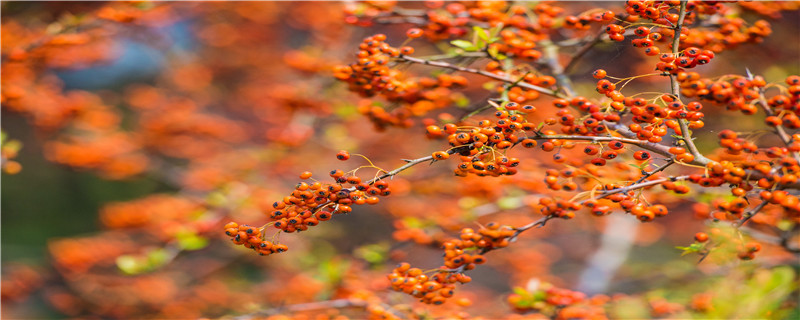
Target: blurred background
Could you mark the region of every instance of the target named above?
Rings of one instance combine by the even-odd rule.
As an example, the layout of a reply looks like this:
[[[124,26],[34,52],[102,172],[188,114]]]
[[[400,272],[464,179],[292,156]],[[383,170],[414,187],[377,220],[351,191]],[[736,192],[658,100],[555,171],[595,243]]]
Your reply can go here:
[[[391,180],[393,195],[374,206],[363,206],[303,233],[278,236],[290,249],[285,253],[263,257],[230,243],[220,227],[230,220],[258,225],[269,222],[262,210],[290,193],[304,170],[323,181],[334,168],[347,172],[368,163],[357,155],[345,163],[334,158],[339,149],[365,155],[377,166],[389,170],[403,165],[402,159],[420,158],[447,147],[444,142],[425,139],[423,124],[457,117],[489,96],[480,78],[468,76],[468,88],[443,92],[459,101],[450,107],[412,117],[411,128],[377,128],[360,111],[371,105],[399,108],[388,101],[361,98],[332,76],[333,66],[353,63],[358,44],[364,37],[383,32],[394,46],[404,42],[409,24],[345,25],[344,2],[2,2],[2,100],[3,160],[21,164],[21,170],[2,174],[2,317],[7,318],[185,318],[233,316],[293,304],[363,295],[380,297],[389,304],[414,304],[414,298],[389,292],[385,275],[401,260],[430,270],[441,265],[441,251],[430,243],[455,235],[462,226],[474,227],[493,221],[518,226],[540,218],[532,204],[542,196],[544,168],[560,168],[547,153],[516,149],[514,155],[522,160],[520,175],[501,178],[452,178],[453,162],[417,166]],[[694,217],[699,209],[679,196],[654,194],[652,200],[667,203],[672,215],[645,225],[622,213],[602,218],[581,215],[572,221],[553,221],[543,229],[526,232],[514,246],[488,254],[488,264],[470,272],[473,283],[459,288],[457,296],[472,301],[438,307],[418,307],[433,316],[456,310],[494,318],[512,311],[504,299],[515,287],[530,288],[540,281],[591,294],[619,294],[609,313],[618,318],[651,318],[654,301],[667,300],[686,307],[713,295],[715,308],[677,308],[673,316],[723,318],[735,315],[745,318],[781,310],[783,316],[800,316],[796,308],[797,257],[769,245],[755,262],[739,262],[713,257],[701,264],[674,247],[691,244],[695,232],[706,230],[705,222]],[[701,71],[710,74],[745,73],[744,68],[775,82],[800,71],[800,14],[790,10],[771,22],[774,33],[759,45],[747,44],[720,55]],[[611,75],[626,76],[653,71],[642,53],[626,44],[599,44],[570,71],[580,94],[596,96],[591,71],[602,66]],[[762,115],[747,119],[709,107],[705,130],[697,135],[702,151],[715,150],[717,131],[728,128],[746,131],[762,129]],[[621,3],[562,3],[569,15],[601,6],[619,10]],[[630,91],[667,90],[664,79],[631,82]],[[440,55],[442,47],[420,39],[411,42],[419,56]],[[439,72],[423,66],[402,67],[411,77]],[[708,202],[723,195],[705,191],[693,199]],[[370,179],[377,170],[361,167],[358,174]],[[534,103],[544,111],[551,102],[543,97]],[[747,11],[741,15],[749,21],[762,17]],[[423,3],[406,3],[408,9],[424,9]]]

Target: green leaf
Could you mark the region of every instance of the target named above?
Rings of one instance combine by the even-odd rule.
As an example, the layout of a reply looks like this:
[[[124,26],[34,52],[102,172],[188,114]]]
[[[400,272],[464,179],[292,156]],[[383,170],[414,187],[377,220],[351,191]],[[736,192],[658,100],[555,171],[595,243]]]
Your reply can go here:
[[[140,272],[141,266],[140,260],[131,255],[124,255],[117,257],[116,262],[117,267],[123,272],[127,274],[136,274]]]
[[[545,300],[547,296],[546,292],[545,292],[541,290],[537,291],[532,294],[532,298],[536,300],[536,301],[540,301]]]
[[[520,287],[515,287],[511,290],[515,293],[519,295],[525,297],[523,296],[528,296],[529,294],[524,288]]]
[[[365,260],[374,266],[384,263],[388,257],[390,246],[384,242],[380,244],[374,244],[362,246],[356,249],[354,253],[356,256]]]
[[[497,46],[490,46],[487,51],[491,57],[496,58],[499,53],[499,50]]]
[[[342,118],[348,118],[354,116],[358,114],[358,110],[356,106],[352,104],[348,103],[346,104],[342,104],[334,108],[334,113],[338,116]]]
[[[403,219],[408,228],[416,229],[417,228],[422,228],[423,226],[422,220],[421,222],[420,219],[413,217],[407,217]]]
[[[501,209],[504,210],[515,209],[521,207],[523,204],[522,199],[518,197],[502,197],[504,198],[500,198],[497,202],[497,206]]]
[[[217,191],[216,191],[209,193],[206,198],[206,203],[213,207],[221,207],[225,205],[228,201],[227,197],[221,192]]]
[[[794,226],[794,224],[792,221],[788,220],[780,220],[776,225],[777,228],[783,231],[787,231],[791,230]]]
[[[682,256],[693,253],[700,252],[705,246],[705,244],[701,243],[694,243],[687,247],[676,246],[675,248],[683,251],[681,255]]]
[[[503,23],[501,23],[499,24],[490,30],[490,34],[489,37],[492,38],[496,37],[504,27]]]
[[[200,236],[195,233],[191,231],[181,231],[176,235],[176,239],[180,248],[188,251],[197,250],[205,248],[208,244],[208,240],[204,237]]]
[[[451,44],[455,46],[463,49],[467,51],[475,51],[476,49],[475,45],[472,43],[468,41],[464,40],[453,40],[452,39]]]
[[[470,102],[469,98],[468,98],[465,96],[461,95],[454,101],[457,107],[462,108],[469,106]]]
[[[479,38],[483,40],[488,42],[489,40],[489,35],[486,30],[478,26],[473,26],[473,32],[477,34]]]
[[[156,268],[164,265],[169,259],[169,253],[163,248],[159,248],[149,251],[146,256],[147,263],[145,267],[146,271],[152,270]]]

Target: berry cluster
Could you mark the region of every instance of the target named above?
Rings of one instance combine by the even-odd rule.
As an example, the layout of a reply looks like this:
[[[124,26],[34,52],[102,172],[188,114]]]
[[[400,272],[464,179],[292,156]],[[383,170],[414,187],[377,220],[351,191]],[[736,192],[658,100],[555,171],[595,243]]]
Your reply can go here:
[[[659,61],[656,65],[656,70],[667,72],[674,74],[678,74],[684,71],[684,68],[689,69],[697,66],[709,63],[715,56],[714,52],[710,50],[704,50],[694,47],[687,48],[676,55],[671,53],[666,53],[660,54],[656,47],[647,47],[655,49],[644,51],[649,55],[659,55]]]
[[[718,52],[735,47],[742,43],[759,42],[771,34],[770,24],[763,20],[759,20],[749,27],[743,19],[736,17],[721,17],[715,25],[689,28],[685,25],[692,25],[698,15],[712,15],[724,8],[716,1],[694,1],[687,3],[687,11],[680,37],[680,49],[695,47],[701,48],[708,59],[701,58],[695,65],[707,63],[709,59],[714,57],[708,53]],[[680,1],[641,1],[635,0],[626,2],[626,12],[630,15],[624,19],[629,24],[625,27],[618,24],[611,24],[606,27],[606,32],[613,41],[623,41],[626,28],[635,28],[632,33],[639,38],[633,40],[632,44],[636,47],[643,48],[646,54],[653,56],[658,55],[661,51],[656,44],[666,42],[665,48],[672,49],[672,41],[675,35],[675,30],[668,26],[673,26],[678,23],[680,16],[677,12],[680,5]],[[652,22],[640,22],[640,19],[647,19]],[[660,70],[669,72],[669,67],[665,66],[666,70]]]
[[[344,214],[352,211],[352,205],[375,204],[379,202],[379,196],[387,196],[391,194],[388,182],[384,180],[375,180],[363,182],[361,178],[353,174],[349,176],[341,170],[332,170],[329,175],[336,181],[332,183],[326,183],[314,182],[310,184],[303,182],[298,183],[291,195],[284,197],[283,201],[278,201],[272,204],[272,210],[268,210],[269,217],[273,220],[274,227],[288,233],[306,230],[310,227],[318,225],[322,221],[330,220],[334,214]],[[336,156],[341,160],[346,160],[350,156],[345,152],[341,152]],[[304,172],[300,177],[306,179],[312,178],[310,172]],[[352,187],[345,187],[348,183]]]
[[[781,18],[781,11],[793,10],[797,10],[800,8],[800,4],[791,1],[787,2],[782,1],[770,2],[764,2],[755,1],[751,2],[739,2],[738,5],[744,9],[749,10],[766,17],[775,18]]]
[[[491,44],[490,48],[496,48],[497,51],[507,56],[519,57],[531,60],[538,60],[542,55],[540,51],[534,49],[536,46],[536,42],[546,39],[548,35],[536,33],[522,29],[514,31],[507,29],[500,32],[500,39],[501,41]],[[497,69],[501,66],[492,64],[491,68],[487,67],[491,72]]]
[[[601,308],[580,308],[576,305],[588,302],[584,293],[556,287],[550,283],[540,282],[536,282],[536,287],[528,290],[521,288],[515,288],[514,293],[509,295],[506,299],[509,304],[518,312],[523,312],[536,311],[546,315],[550,315],[554,319],[571,319],[576,318],[587,319],[605,319],[606,317]]]
[[[410,241],[422,245],[429,245],[434,243],[435,239],[432,235],[428,234],[423,228],[413,227],[405,220],[395,220],[393,224],[395,229],[392,235],[395,240],[403,242],[404,241]]]
[[[634,216],[642,222],[648,222],[658,217],[666,216],[668,213],[666,206],[659,204],[652,205],[640,200],[631,193],[625,192],[620,192],[604,197],[614,203],[617,203],[621,209]],[[597,216],[607,215],[612,208],[608,203],[601,199],[590,199],[583,202],[582,205],[590,209],[591,214]],[[679,188],[673,182],[667,181],[661,185],[666,189],[678,192]],[[612,184],[605,187],[608,190],[615,190],[626,187]],[[685,192],[688,192],[688,187],[684,186]]]
[[[242,245],[257,252],[261,255],[268,255],[287,251],[288,247],[282,244],[278,244],[268,241],[263,238],[262,229],[246,225],[239,225],[234,222],[229,222],[224,226],[225,234],[230,237],[234,244]]]
[[[465,283],[470,282],[471,278],[462,272],[474,269],[476,265],[485,263],[486,259],[483,254],[492,250],[506,247],[509,243],[511,238],[516,235],[516,229],[492,222],[477,231],[470,228],[465,228],[461,230],[459,238],[447,240],[441,244],[444,251],[444,264],[437,270],[433,276],[428,277],[420,269],[412,268],[406,263],[402,263],[388,276],[393,289],[421,298],[422,302],[432,304],[441,304],[454,293],[454,283]]]
[[[522,106],[514,102],[509,102],[503,107],[499,107],[495,113],[496,121],[482,120],[474,127],[459,127],[453,124],[448,124],[443,127],[432,125],[425,128],[429,138],[439,138],[446,137],[452,148],[465,148],[459,152],[461,156],[461,162],[454,171],[457,176],[465,176],[469,174],[484,176],[515,175],[517,171],[515,167],[521,162],[516,158],[510,158],[498,153],[497,150],[504,150],[520,144],[527,148],[532,148],[538,145],[536,140],[528,137],[526,131],[532,132],[536,129],[535,125],[525,119],[524,114],[533,112],[537,109],[531,105]],[[450,157],[447,151],[433,152],[433,158],[437,160],[444,160]]]
[[[552,198],[541,198],[539,201],[539,205],[540,211],[542,215],[558,217],[565,219],[571,219],[575,217],[575,210],[582,208],[581,204],[574,202]]]
[[[763,191],[759,194],[762,201],[766,201],[771,204],[779,205],[784,208],[787,212],[796,218],[800,216],[800,199],[795,195],[790,194],[786,191],[782,190],[771,191]]]
[[[600,23],[612,21],[615,17],[615,12],[608,10],[604,11],[596,10],[585,12],[579,16],[571,15],[565,17],[563,26],[568,29],[572,29],[585,30],[591,28],[590,23],[595,22]]]
[[[640,140],[656,143],[661,142],[670,129],[681,135],[682,132],[678,121],[686,120],[690,129],[702,128],[705,124],[702,120],[705,115],[702,111],[703,105],[699,102],[692,102],[685,104],[678,100],[673,95],[667,94],[660,95],[649,101],[643,98],[627,97],[615,90],[616,84],[606,79],[607,75],[604,70],[599,69],[594,72],[594,77],[600,79],[597,83],[597,90],[613,100],[608,106],[615,111],[628,111],[633,115],[632,122],[628,127],[636,136]],[[591,116],[595,119],[589,123],[599,122],[600,118],[609,122],[619,121],[619,116],[601,113],[599,107],[590,106],[589,111],[594,110]],[[681,160],[689,163],[695,159],[691,154],[685,154]],[[620,82],[633,80],[628,78],[619,80]],[[682,152],[675,155],[684,154]]]
[[[356,56],[358,58],[357,62],[344,66],[337,66],[334,70],[334,76],[338,79],[346,81],[350,86],[350,90],[356,92],[365,97],[370,97],[381,92],[388,92],[398,96],[403,96],[406,91],[407,84],[397,78],[398,72],[390,69],[388,65],[391,58],[400,56],[402,54],[412,54],[414,51],[413,47],[405,47],[399,48],[391,47],[386,41],[386,35],[382,34],[379,34],[365,38],[359,46],[359,50]]]
[[[471,25],[487,24],[491,26],[503,25],[521,30],[530,30],[537,34],[548,35],[543,29],[555,27],[557,23],[556,17],[562,13],[564,9],[549,3],[538,3],[532,6],[522,5],[510,5],[504,1],[480,1],[469,3],[446,3],[442,1],[425,1],[426,10],[414,11],[395,9],[395,2],[364,2],[345,7],[346,22],[363,26],[369,26],[376,22],[402,21],[417,24],[420,29],[419,36],[423,35],[431,41],[437,41],[465,35]]]
[[[353,205],[376,204],[380,201],[379,196],[388,196],[392,192],[387,181],[378,178],[366,182],[354,174],[356,170],[346,173],[337,169],[330,172],[330,177],[334,179],[334,183],[322,183],[316,180],[310,184],[305,182],[298,183],[292,193],[281,200],[275,202],[263,212],[273,221],[260,228],[254,228],[246,225],[240,226],[238,231],[228,227],[237,224],[232,222],[225,226],[226,235],[233,237],[235,243],[244,245],[249,248],[255,245],[260,245],[265,248],[272,244],[260,244],[255,241],[263,238],[262,233],[265,227],[271,225],[275,228],[288,233],[304,231],[324,221],[330,220],[336,214],[342,214],[351,213]],[[342,150],[335,155],[337,159],[343,161],[350,159],[349,152]],[[312,179],[312,173],[307,171],[300,174],[301,179]],[[383,172],[387,172],[374,166],[366,166]],[[285,246],[280,248],[285,250]]]
[[[509,243],[509,238],[515,235],[515,229],[509,226],[502,226],[493,222],[488,224],[477,232],[470,228],[465,228],[461,230],[459,239],[452,239],[444,242],[443,247],[445,251],[443,268],[469,270],[474,269],[475,265],[485,263],[486,261],[482,254],[494,249],[506,247]],[[472,249],[477,250],[476,252],[468,253]]]
[[[455,283],[466,283],[471,281],[470,277],[460,273],[453,274],[445,271],[440,271],[429,277],[421,269],[413,268],[407,263],[401,263],[387,276],[390,281],[393,290],[406,293],[420,299],[420,301],[429,304],[439,305],[443,304],[446,300],[454,295]]]
[[[548,125],[560,124],[560,131],[565,134],[589,135],[591,136],[607,133],[607,126],[602,122],[606,121],[613,122],[621,120],[618,114],[610,113],[606,113],[609,109],[596,104],[584,97],[579,96],[569,99],[563,99],[561,98],[553,100],[553,106],[558,109],[554,117],[549,117],[545,119],[544,123]],[[576,117],[568,108],[570,107],[574,108],[580,111],[582,115]],[[599,70],[595,73],[602,73],[605,77],[605,71]]]
[[[370,118],[379,130],[391,126],[408,127],[412,125],[411,117],[422,115],[432,110],[444,108],[450,106],[456,98],[452,93],[451,88],[461,88],[467,86],[467,79],[459,75],[441,74],[434,78],[427,77],[415,78],[408,78],[400,71],[392,68],[391,60],[402,56],[413,54],[414,48],[407,45],[396,49],[385,42],[386,36],[382,34],[377,34],[363,40],[356,55],[358,59],[355,63],[334,67],[334,76],[338,79],[348,83],[350,91],[356,92],[365,97],[381,95],[391,102],[400,103],[401,107],[388,111],[379,105],[371,104],[360,107],[358,111]],[[413,29],[407,34],[412,38],[416,36],[417,31]]]
[[[763,248],[759,243],[751,241],[745,241],[738,232],[734,232],[728,228],[720,228],[714,227],[709,230],[710,235],[704,232],[697,232],[694,237],[695,243],[690,247],[686,248],[704,255],[708,254],[711,249],[721,249],[735,253],[736,257],[741,260],[751,260],[755,258],[755,254]],[[730,205],[734,205],[735,199]]]
[[[571,178],[575,177],[578,173],[578,171],[571,168],[567,168],[562,170],[548,169],[545,172],[545,176],[544,181],[548,188],[548,189],[558,191],[558,190],[571,191],[575,191],[579,186]],[[593,152],[595,154],[597,153],[595,145],[588,145],[584,150],[585,153],[590,154],[587,151]],[[559,184],[559,176],[564,178],[567,180]]]
[[[625,9],[628,14],[634,17],[642,18],[652,20],[654,23],[664,25],[673,25],[677,23],[679,19],[679,14],[675,12],[681,1],[648,1],[630,0],[625,3]],[[709,14],[713,14],[715,11],[712,6],[704,5],[702,0],[700,5],[693,3],[691,10],[687,5],[687,11],[693,13],[689,15],[687,23],[691,23],[693,19],[692,16],[695,11]]]
[[[750,78],[739,76],[724,76],[716,80],[701,78],[698,73],[691,72],[684,74],[679,74],[678,78],[682,89],[681,93],[689,97],[696,97],[703,100],[726,106],[728,110],[741,112],[747,115],[755,114],[758,110],[756,102],[762,103],[762,92],[768,84],[761,75]],[[778,84],[773,84],[781,89],[781,94],[776,94],[768,99],[763,98],[768,107],[779,113],[784,110],[789,111],[782,118],[775,115],[768,115],[766,123],[771,126],[784,125],[792,129],[800,128],[800,122],[795,111],[800,110],[800,76],[792,75],[785,79],[786,88]]]
[[[717,52],[734,48],[739,45],[747,43],[761,43],[765,37],[769,36],[772,32],[770,24],[764,20],[758,20],[749,26],[743,19],[736,17],[720,17],[717,27],[711,28],[691,28],[686,31],[686,38],[682,40],[681,46],[684,48],[689,47],[697,47]]]
[[[445,6],[443,1],[426,1],[425,5],[429,10],[420,13],[425,19],[427,23],[423,25],[425,30],[420,29],[417,35],[421,36],[423,35],[432,41],[443,40],[453,37],[462,36],[468,32],[467,24],[470,20],[469,15],[473,14],[478,16],[482,13],[476,8],[468,10],[466,5],[459,3],[450,3]],[[356,24],[362,26],[369,26],[376,22],[383,22],[384,19],[390,19],[394,17],[394,2],[363,2],[345,7],[345,22],[352,24]]]

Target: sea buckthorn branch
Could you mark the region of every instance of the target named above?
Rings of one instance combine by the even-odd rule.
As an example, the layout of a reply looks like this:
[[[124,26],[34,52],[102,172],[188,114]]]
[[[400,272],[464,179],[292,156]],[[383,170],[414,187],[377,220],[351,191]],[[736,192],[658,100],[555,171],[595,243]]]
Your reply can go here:
[[[567,98],[571,98],[575,96],[575,90],[570,79],[564,72],[570,67],[563,68],[557,58],[558,48],[548,41],[544,43],[545,61],[548,66],[554,75],[558,86],[564,89]],[[637,139],[637,135],[626,126],[618,123],[603,120],[599,122],[608,128],[613,128],[614,131],[627,138],[624,142],[636,145],[640,147],[674,159],[675,155],[669,152],[670,147],[660,144],[643,140]],[[695,156],[689,163],[691,164],[704,165],[711,161],[703,156],[699,157]],[[595,40],[587,44],[583,49],[587,51],[595,44],[600,41],[602,34],[606,33],[602,28]],[[570,62],[570,64],[576,61],[577,55]]]
[[[762,202],[757,205],[757,206],[743,214],[742,218],[736,223],[736,227],[740,227],[746,223],[748,221],[760,211],[768,204],[769,204],[769,201],[762,201]]]
[[[681,131],[682,139],[686,145],[690,153],[700,162],[708,162],[709,160],[699,152],[694,142],[690,132],[689,127],[685,119],[680,118],[678,121]],[[672,53],[676,58],[678,55],[680,43],[680,37],[686,15],[687,0],[681,0],[680,4],[678,21],[673,28],[674,32],[672,44]],[[680,86],[676,74],[670,73],[669,76],[673,95],[680,101]]]
[[[418,164],[428,162],[435,162],[433,155],[411,160],[407,159],[402,160],[408,163],[391,171],[387,172],[372,180],[367,183],[372,184],[376,181],[391,177],[398,174],[403,171]],[[446,151],[449,154],[454,154],[459,152],[462,150],[468,149],[473,146],[470,144],[452,148]]]
[[[673,155],[669,153],[669,147],[659,144],[637,139],[605,136],[591,136],[569,135],[536,135],[532,136],[528,136],[528,138],[536,140],[577,140],[595,142],[601,142],[618,141],[629,144],[635,145],[641,148],[649,150],[668,157],[672,157]]]
[[[458,71],[481,75],[489,78],[527,89],[537,91],[544,94],[555,97],[563,97],[563,95],[553,90],[548,89],[525,82],[518,79],[513,79],[507,76],[502,76],[489,72],[481,70],[454,65],[443,61],[434,61],[416,58],[406,55],[400,55],[398,59],[408,62],[445,68]]]
[[[435,274],[428,277],[421,269],[413,268],[407,263],[402,263],[388,276],[392,285],[392,289],[406,293],[421,299],[422,303],[441,304],[448,298],[452,296],[455,288],[453,284],[457,282],[464,284],[472,280],[463,273],[474,268],[478,264],[483,264],[486,260],[483,255],[492,251],[503,248],[516,241],[520,234],[535,227],[543,227],[550,220],[561,216],[557,213],[553,213],[520,227],[501,226],[495,223],[490,223],[476,232],[470,228],[462,229],[460,237],[443,242],[445,264],[439,268],[433,270]],[[651,180],[606,191],[599,196],[591,200],[601,199],[619,193],[624,193],[660,184],[669,181],[678,181],[688,179],[689,175]]]
[[[776,116],[772,109],[769,105],[764,95],[764,88],[757,88],[758,96],[756,102],[764,111],[767,117]],[[777,134],[783,143],[788,147],[794,142],[793,138],[788,134],[782,124],[775,125],[775,130]],[[794,159],[800,164],[800,152],[794,151],[790,151]],[[748,76],[752,79],[752,75],[748,72]]]
[[[336,181],[324,184],[317,181],[311,184],[304,182],[298,183],[292,193],[281,201],[277,201],[272,204],[271,209],[263,211],[272,221],[259,228],[245,224],[230,222],[223,227],[226,235],[236,244],[252,249],[261,255],[268,255],[288,251],[287,245],[277,243],[274,238],[267,240],[265,230],[270,226],[288,233],[304,231],[324,221],[330,220],[335,214],[345,214],[352,211],[351,205],[372,204],[377,204],[379,200],[378,196],[387,196],[392,194],[386,179],[421,163],[432,163],[437,160],[433,155],[411,160],[404,160],[406,164],[391,171],[387,171],[376,167],[365,157],[370,164],[369,168],[374,168],[383,173],[365,182],[355,175],[355,170],[351,171],[349,176],[341,170],[333,170],[329,175]],[[449,149],[444,153],[451,154],[471,148],[471,143]],[[350,154],[343,150],[336,155],[338,159],[344,161],[350,159]],[[310,179],[312,175],[309,171],[300,175],[300,179]],[[345,188],[343,184],[350,184],[354,186]]]
[[[621,193],[627,193],[639,189],[660,184],[669,181],[680,181],[684,180],[689,179],[690,175],[684,175],[682,176],[671,177],[645,181],[647,182],[636,183],[626,186],[619,188],[604,191],[600,191],[601,195],[593,199],[594,200],[605,198],[614,194]]]
[[[640,183],[646,180],[650,177],[664,170],[675,163],[675,159],[674,158],[670,158],[666,163],[655,169],[645,174],[638,180],[634,183]]]
[[[556,217],[557,216],[551,215],[547,215],[537,220],[527,224],[520,227],[516,227],[513,235],[508,239],[512,243],[516,241],[520,234],[532,228],[536,227],[540,228],[545,226],[548,221]]]

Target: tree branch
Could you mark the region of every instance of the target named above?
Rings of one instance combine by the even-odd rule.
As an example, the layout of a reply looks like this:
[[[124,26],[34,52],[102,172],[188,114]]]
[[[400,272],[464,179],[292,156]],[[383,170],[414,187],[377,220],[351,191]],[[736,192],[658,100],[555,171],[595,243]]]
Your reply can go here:
[[[433,66],[469,73],[477,74],[515,86],[539,92],[543,94],[555,97],[563,98],[564,96],[556,91],[545,88],[512,78],[508,76],[503,76],[482,70],[458,66],[442,61],[434,61],[411,57],[406,55],[399,55],[398,60],[414,63]]]
[[[690,153],[694,156],[697,161],[708,163],[710,160],[700,153],[694,143],[687,123],[685,119],[677,119],[681,130],[682,138]],[[680,0],[679,18],[673,29],[674,31],[672,46],[672,54],[677,57],[678,55],[680,43],[680,37],[686,14],[687,0]],[[680,86],[677,79],[677,75],[670,73],[669,76],[673,95],[680,101]]]

